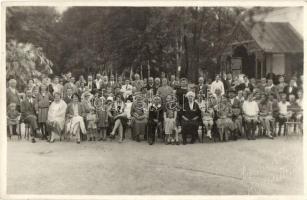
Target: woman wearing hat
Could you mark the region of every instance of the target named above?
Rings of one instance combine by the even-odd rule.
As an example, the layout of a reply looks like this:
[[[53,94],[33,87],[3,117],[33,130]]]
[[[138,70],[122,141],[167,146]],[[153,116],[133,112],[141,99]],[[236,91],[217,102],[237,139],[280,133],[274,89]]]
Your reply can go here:
[[[190,134],[192,135],[191,143],[192,145],[195,141],[199,125],[200,125],[201,121],[201,112],[198,105],[197,104],[194,100],[195,100],[195,93],[191,91],[189,91],[186,95],[188,101],[183,104],[183,108],[180,114],[179,115],[179,120],[181,123],[181,129],[183,140],[183,142],[184,146],[187,142],[187,135]]]

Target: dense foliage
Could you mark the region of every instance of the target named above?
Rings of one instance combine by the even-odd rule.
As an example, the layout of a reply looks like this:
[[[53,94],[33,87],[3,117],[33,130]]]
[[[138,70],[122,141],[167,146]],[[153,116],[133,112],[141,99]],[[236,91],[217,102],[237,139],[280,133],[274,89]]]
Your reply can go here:
[[[25,43],[30,43],[37,47],[41,47],[47,58],[52,61],[55,74],[71,71],[76,75],[100,72],[105,73],[116,73],[129,75],[130,70],[140,73],[142,68],[142,75],[146,77],[149,64],[151,75],[159,75],[162,71],[168,74],[177,72],[177,67],[181,65],[181,75],[187,76],[191,80],[195,80],[198,74],[198,69],[202,69],[212,74],[218,70],[220,56],[236,26],[239,18],[245,10],[241,8],[219,7],[140,7],[136,8],[130,7],[71,7],[61,15],[57,13],[54,7],[9,7],[7,11],[7,41],[13,39]]]

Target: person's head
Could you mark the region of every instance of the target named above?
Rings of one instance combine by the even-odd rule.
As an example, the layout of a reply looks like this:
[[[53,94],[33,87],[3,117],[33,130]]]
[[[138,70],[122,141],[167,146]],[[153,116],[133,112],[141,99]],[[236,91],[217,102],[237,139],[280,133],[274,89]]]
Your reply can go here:
[[[26,92],[26,96],[27,98],[31,98],[33,94],[31,90],[27,90]]]
[[[249,80],[247,76],[245,74],[243,77],[244,82],[248,82]]]
[[[233,79],[232,78],[232,74],[230,73],[228,73],[226,78],[229,80]]]
[[[90,113],[93,114],[95,113],[95,108],[93,107],[90,108]]]
[[[198,94],[197,97],[197,99],[200,103],[204,98],[202,94]]]
[[[251,78],[250,81],[251,84],[254,85],[256,84],[256,79],[255,78]]]
[[[221,80],[220,75],[218,73],[215,77],[216,82],[217,81]]]
[[[72,88],[67,88],[67,92],[66,90],[68,96],[72,96],[73,92]]]
[[[71,78],[72,74],[71,72],[68,72],[66,75],[67,78]]]
[[[97,80],[101,79],[101,75],[102,74],[98,73],[97,72],[96,77]]]
[[[269,93],[268,95],[268,99],[273,102],[273,101],[275,98],[274,94],[273,93]]]
[[[243,97],[243,91],[241,90],[239,90],[237,95],[239,98]]]
[[[186,95],[188,99],[189,102],[193,102],[195,98],[195,93],[191,91],[189,91]]]
[[[267,82],[267,83],[269,86],[273,85],[273,80],[272,79],[268,79]]]
[[[181,87],[186,87],[187,85],[187,79],[186,78],[182,78],[180,83]]]
[[[120,83],[120,85],[123,81],[123,79],[120,75],[118,78],[118,83]]]
[[[113,98],[114,97],[110,96],[108,98],[107,96],[107,101],[106,101],[108,105],[111,105],[113,102]]]
[[[235,90],[230,90],[228,93],[229,98],[232,99],[236,96]]]
[[[80,98],[78,94],[76,93],[75,92],[72,96],[72,99],[73,103],[78,103],[80,100]]]
[[[266,78],[264,77],[262,78],[261,79],[261,84],[265,85],[266,83]]]
[[[198,78],[198,82],[199,84],[203,84],[204,82],[204,78],[202,76]]]
[[[215,91],[215,94],[218,96],[220,96],[222,92],[221,93],[221,89],[217,88]]]
[[[83,75],[80,75],[79,77],[79,81],[84,81],[85,80]]]
[[[303,97],[303,91],[301,90],[300,89],[297,93],[299,99],[302,99]]]
[[[262,96],[260,98],[261,102],[263,102],[267,101],[268,97],[269,96],[264,93],[263,93],[259,96]]]
[[[155,78],[155,83],[158,87],[160,84],[160,78],[156,77],[158,78]]]
[[[110,81],[114,81],[114,75],[111,75],[110,77]]]
[[[279,80],[279,83],[284,83],[284,76],[280,76],[278,80]]]
[[[170,78],[170,79],[172,82],[176,80],[176,76],[172,74]]]
[[[140,79],[140,75],[136,73],[134,76],[135,80],[139,80]]]
[[[71,77],[70,80],[71,83],[75,83],[75,77]]]
[[[15,79],[10,79],[9,82],[9,87],[14,88],[16,88],[17,82]]]
[[[41,84],[40,87],[40,92],[46,92],[47,88],[48,87],[44,84]]]
[[[10,103],[9,105],[9,109],[13,111],[17,110],[16,109],[16,105],[17,107],[16,103]]]
[[[33,92],[32,90],[33,96],[37,96],[37,95],[39,92],[39,86],[35,86],[34,88],[33,86]]]
[[[243,90],[242,92],[244,99],[248,99],[248,94],[250,93],[246,90]]]
[[[153,77],[149,77],[148,80],[148,84],[152,85],[154,82],[154,81]]]
[[[108,76],[103,76],[103,80],[102,78],[103,82],[108,82]]]
[[[59,78],[60,77],[56,76],[54,78],[54,83],[57,84],[59,83]]]
[[[173,96],[170,94],[169,93],[166,97],[166,101],[169,102],[173,100]]]
[[[84,88],[85,86],[85,82],[81,81],[83,82],[80,82],[79,86],[80,84],[80,88]]]
[[[282,102],[286,102],[286,97],[287,97],[285,93],[282,93],[281,96],[281,100]]]
[[[115,101],[120,102],[122,101],[122,96],[120,95],[116,95],[115,97]]]
[[[291,94],[289,96],[289,101],[290,103],[294,103],[296,100],[296,99],[295,95]]]
[[[54,95],[54,100],[55,102],[59,102],[61,98],[61,96],[60,92],[55,92]]]
[[[126,86],[127,85],[130,84],[130,80],[127,78],[125,81]]]
[[[249,92],[251,93],[247,93],[247,97],[248,101],[251,101],[249,102],[253,101],[253,93]]]
[[[162,86],[167,86],[167,78],[162,78]]]
[[[85,92],[84,95],[85,100],[89,100],[89,99],[91,95],[91,93],[89,92]]]
[[[33,79],[29,79],[28,82],[28,86],[32,87],[34,83]]]
[[[94,79],[93,78],[92,75],[89,75],[87,79],[89,83],[90,82]]]
[[[156,106],[160,104],[161,104],[161,98],[158,96],[154,96],[153,101],[154,105],[156,105]]]

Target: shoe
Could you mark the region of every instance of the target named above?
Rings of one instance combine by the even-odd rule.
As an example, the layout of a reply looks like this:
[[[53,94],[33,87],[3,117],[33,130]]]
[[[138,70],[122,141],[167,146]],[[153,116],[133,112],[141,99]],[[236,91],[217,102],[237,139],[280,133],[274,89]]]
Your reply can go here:
[[[178,141],[177,140],[176,145],[180,145],[180,142]]]
[[[77,141],[77,144],[80,144],[80,141]]]
[[[54,143],[55,140],[53,139],[54,140],[49,140],[49,143]]]
[[[113,140],[114,138],[115,140],[115,135],[112,135],[112,134],[108,137]]]
[[[185,141],[183,141],[183,145],[186,145],[188,143]]]
[[[122,143],[123,141],[124,140],[119,140],[118,143]]]
[[[104,139],[100,138],[99,137],[98,141],[102,141]]]
[[[151,141],[150,143],[149,141],[149,145],[153,145],[153,141]]]
[[[92,141],[92,137],[91,139],[90,137],[88,141]]]
[[[32,143],[36,143],[36,141],[33,137],[31,141]]]

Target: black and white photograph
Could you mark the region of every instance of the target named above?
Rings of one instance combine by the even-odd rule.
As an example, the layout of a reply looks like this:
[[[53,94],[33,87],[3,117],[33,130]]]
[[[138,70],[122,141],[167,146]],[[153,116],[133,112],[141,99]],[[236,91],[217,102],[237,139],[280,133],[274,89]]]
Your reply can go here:
[[[222,197],[236,195],[239,199],[253,195],[272,196],[286,196],[304,199],[304,149],[303,141],[304,55],[304,2],[298,1],[292,5],[276,1],[264,5],[250,4],[205,5],[187,4],[157,5],[142,3],[135,6],[131,4],[88,4],[84,2],[76,5],[72,2],[61,4],[11,4],[5,1],[2,5],[2,48],[1,94],[2,116],[1,150],[3,179],[1,186],[3,199],[27,199],[80,198],[102,197],[119,198],[150,198],[182,196],[198,199],[204,196]]]

